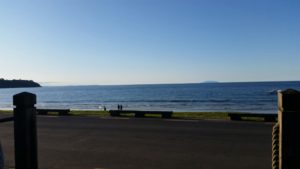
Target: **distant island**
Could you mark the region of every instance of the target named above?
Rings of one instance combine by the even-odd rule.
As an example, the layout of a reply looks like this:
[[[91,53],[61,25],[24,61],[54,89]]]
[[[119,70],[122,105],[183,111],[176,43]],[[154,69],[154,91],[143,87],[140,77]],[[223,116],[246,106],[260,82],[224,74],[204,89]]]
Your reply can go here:
[[[202,82],[203,83],[220,83],[218,81],[214,81],[211,80]]]
[[[31,80],[6,80],[2,78],[0,78],[0,88],[16,88],[31,87],[41,87],[41,85]]]

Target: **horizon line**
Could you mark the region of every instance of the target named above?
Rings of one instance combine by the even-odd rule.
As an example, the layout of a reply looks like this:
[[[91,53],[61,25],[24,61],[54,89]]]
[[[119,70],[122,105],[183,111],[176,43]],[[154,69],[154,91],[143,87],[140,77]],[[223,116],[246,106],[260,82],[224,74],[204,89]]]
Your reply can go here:
[[[227,83],[269,83],[280,82],[278,83],[287,82],[300,82],[300,80],[273,80],[269,81],[211,81],[195,82],[191,82],[173,83],[140,83],[122,84],[78,84],[71,84],[53,85],[42,85],[42,83],[46,83],[44,82],[37,82],[43,87],[52,87],[58,86],[56,87],[62,86],[60,87],[77,86],[130,86],[147,85],[178,85],[195,84],[210,84]],[[53,82],[45,82],[47,83],[51,83]],[[61,83],[59,82],[54,82],[57,83]]]

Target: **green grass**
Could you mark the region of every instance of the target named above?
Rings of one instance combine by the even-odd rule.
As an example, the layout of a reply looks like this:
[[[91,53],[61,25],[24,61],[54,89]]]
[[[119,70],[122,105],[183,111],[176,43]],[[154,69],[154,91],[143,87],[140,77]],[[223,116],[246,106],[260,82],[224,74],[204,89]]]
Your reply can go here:
[[[206,119],[217,120],[230,120],[229,116],[228,115],[229,112],[174,112],[172,115],[172,119],[178,119],[197,120],[202,120]],[[109,117],[110,115],[108,111],[87,110],[86,110],[71,110],[70,115],[75,116],[88,116],[105,117]],[[243,120],[250,121],[262,121],[265,119],[258,117],[243,117]],[[156,118],[161,118],[161,115],[157,114],[146,114],[145,117]],[[0,114],[11,114],[14,112],[11,110],[0,110]],[[134,117],[134,113],[129,113],[125,115],[121,115],[124,117]],[[49,115],[58,115],[58,113],[56,112],[49,112]]]
[[[185,119],[215,119],[224,120],[228,120],[230,119],[227,112],[174,112],[172,116],[172,118]]]
[[[212,119],[229,120],[228,113],[224,112],[174,112],[172,116],[172,118],[179,119],[191,119],[195,120],[200,119]],[[73,110],[69,113],[72,115],[79,116],[102,116],[100,117],[110,116],[110,114],[106,111],[87,111]],[[146,114],[145,117],[159,118],[162,116],[158,114]],[[121,116],[129,117],[133,117],[134,115],[134,113],[130,113]]]
[[[108,111],[104,111],[88,110],[71,110],[70,114],[76,116],[96,116],[103,117],[108,116],[110,115]]]
[[[13,114],[13,111],[11,110],[0,110],[0,114]]]
[[[84,110],[71,110],[70,114],[74,116],[109,116],[109,115],[108,111],[100,111],[92,110],[94,111]],[[0,114],[13,114],[13,111],[11,110],[0,110]],[[48,112],[49,115],[58,115],[58,113],[56,112]]]
[[[264,120],[264,118],[262,117],[242,117],[241,120],[244,121],[252,121],[263,122]]]

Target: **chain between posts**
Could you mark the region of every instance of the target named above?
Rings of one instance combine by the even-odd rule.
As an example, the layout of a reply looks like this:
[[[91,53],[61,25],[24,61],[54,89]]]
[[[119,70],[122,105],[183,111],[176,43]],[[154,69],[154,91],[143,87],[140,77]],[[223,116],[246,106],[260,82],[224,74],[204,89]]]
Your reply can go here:
[[[272,135],[272,169],[279,169],[279,125],[280,124],[276,123],[273,128]]]

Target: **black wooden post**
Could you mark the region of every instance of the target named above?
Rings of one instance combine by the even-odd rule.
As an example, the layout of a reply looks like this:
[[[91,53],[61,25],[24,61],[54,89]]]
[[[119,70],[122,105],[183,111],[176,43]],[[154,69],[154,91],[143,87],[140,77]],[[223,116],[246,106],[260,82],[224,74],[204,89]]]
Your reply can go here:
[[[300,122],[300,92],[295,90],[290,89],[288,90],[282,91],[278,93],[278,106],[279,110],[278,112],[279,134],[279,169],[299,169],[300,167],[299,159],[300,159]]]
[[[37,140],[36,117],[36,109],[34,105],[36,104],[36,95],[30,93],[24,92],[13,96],[13,103],[15,107],[14,110],[14,129],[15,151],[15,169],[38,169],[37,150]]]

